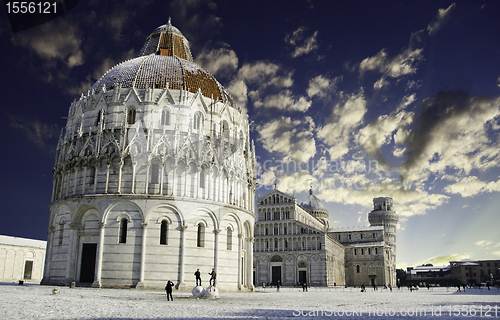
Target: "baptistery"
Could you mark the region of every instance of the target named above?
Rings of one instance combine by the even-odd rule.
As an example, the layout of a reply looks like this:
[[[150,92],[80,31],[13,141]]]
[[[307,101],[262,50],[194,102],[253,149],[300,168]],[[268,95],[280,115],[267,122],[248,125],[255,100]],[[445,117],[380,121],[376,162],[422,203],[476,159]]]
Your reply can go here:
[[[66,125],[61,134],[56,152],[43,284],[59,285],[72,283],[97,287],[163,288],[167,280],[173,281],[178,289],[191,289],[195,284],[194,270],[200,269],[203,281],[208,284],[208,273],[214,268],[218,275],[216,285],[221,290],[252,290],[254,203],[256,179],[255,149],[249,135],[248,115],[233,100],[220,83],[206,70],[194,62],[188,41],[170,22],[160,26],[148,36],[138,56],[115,66],[94,83],[89,91],[71,103]]]

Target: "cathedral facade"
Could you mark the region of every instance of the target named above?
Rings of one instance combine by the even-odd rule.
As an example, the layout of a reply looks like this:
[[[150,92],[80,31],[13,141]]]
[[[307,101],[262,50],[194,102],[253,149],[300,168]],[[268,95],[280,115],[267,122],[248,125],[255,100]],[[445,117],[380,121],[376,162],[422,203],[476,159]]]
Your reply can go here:
[[[299,204],[294,196],[275,190],[257,200],[257,220],[255,224],[254,263],[254,283],[259,286],[263,284],[294,286],[304,283],[315,286],[327,286],[396,285],[396,225],[399,217],[393,210],[393,199],[383,197],[373,199],[374,208],[368,215],[370,226],[362,228],[329,228],[329,213],[310,189],[309,203]]]
[[[208,274],[214,267],[219,276],[217,286],[225,290],[252,290],[253,239],[256,153],[249,135],[248,117],[235,103],[216,79],[193,61],[188,41],[170,22],[155,29],[147,39],[138,57],[119,64],[103,75],[91,88],[70,106],[67,123],[61,134],[56,154],[43,284],[65,284],[90,285],[96,287],[128,287],[163,288],[167,280],[173,281],[178,288],[192,288],[194,284],[194,271],[199,268],[208,283]]]

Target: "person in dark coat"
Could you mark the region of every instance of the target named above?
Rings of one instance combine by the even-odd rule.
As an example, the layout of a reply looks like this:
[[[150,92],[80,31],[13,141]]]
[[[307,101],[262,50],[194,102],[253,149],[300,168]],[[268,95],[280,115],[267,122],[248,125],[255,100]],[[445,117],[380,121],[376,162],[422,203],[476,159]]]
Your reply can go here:
[[[168,301],[172,300],[173,302],[172,290],[174,283],[172,281],[168,280],[165,287],[166,292]]]
[[[196,278],[196,286],[200,286],[202,285],[201,282],[201,275],[199,269],[197,269],[197,270],[194,274]]]
[[[207,274],[211,275],[211,277],[209,281],[210,285],[211,285],[215,286],[216,278],[217,275],[216,272],[214,268],[212,268],[212,272]]]

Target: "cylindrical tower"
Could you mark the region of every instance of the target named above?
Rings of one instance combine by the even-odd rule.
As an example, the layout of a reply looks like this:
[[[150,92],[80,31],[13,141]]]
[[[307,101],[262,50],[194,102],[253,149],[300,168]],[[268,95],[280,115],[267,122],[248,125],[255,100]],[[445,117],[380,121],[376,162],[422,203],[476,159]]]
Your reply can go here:
[[[214,266],[221,277],[219,287],[231,290],[253,288],[250,273],[252,266],[252,243],[254,219],[255,171],[256,164],[254,147],[249,134],[248,116],[235,103],[219,82],[207,71],[193,62],[188,40],[170,22],[158,27],[147,39],[138,57],[119,64],[104,74],[91,88],[70,106],[67,123],[61,134],[56,154],[44,283],[55,284],[72,282],[91,283],[95,286],[120,287],[129,286],[162,288],[168,279],[182,287],[196,269],[209,272]]]
[[[379,197],[373,199],[374,208],[368,215],[369,222],[371,226],[383,226],[384,230],[384,240],[389,250],[387,253],[386,258],[388,260],[389,264],[388,277],[389,278],[387,282],[392,285],[396,285],[396,231],[398,219],[398,215],[393,210],[393,199],[388,197]]]

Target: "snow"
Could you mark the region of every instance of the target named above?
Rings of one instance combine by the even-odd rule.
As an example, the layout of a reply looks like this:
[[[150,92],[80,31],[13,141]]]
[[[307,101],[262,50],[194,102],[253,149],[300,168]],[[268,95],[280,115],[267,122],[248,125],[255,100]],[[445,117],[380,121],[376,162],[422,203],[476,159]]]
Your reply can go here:
[[[279,293],[275,288],[257,288],[257,292],[249,293],[241,293],[221,292],[218,299],[198,299],[192,296],[191,292],[173,292],[174,301],[167,301],[165,291],[154,291],[131,289],[105,289],[60,287],[60,294],[52,294],[54,286],[22,285],[7,284],[0,287],[0,311],[3,319],[165,319],[214,319],[218,318],[235,319],[273,319],[290,318],[323,319],[341,318],[386,319],[428,319],[436,317],[440,319],[475,318],[500,318],[500,291],[496,287],[489,291],[485,288],[479,289],[468,289],[464,292],[455,292],[455,288],[440,288],[422,289],[411,292],[406,289],[380,290],[367,289],[364,293],[355,288],[309,288],[308,293],[296,288],[281,288]],[[419,310],[427,312],[425,316]]]

